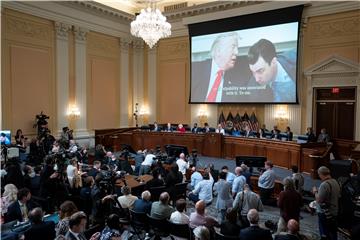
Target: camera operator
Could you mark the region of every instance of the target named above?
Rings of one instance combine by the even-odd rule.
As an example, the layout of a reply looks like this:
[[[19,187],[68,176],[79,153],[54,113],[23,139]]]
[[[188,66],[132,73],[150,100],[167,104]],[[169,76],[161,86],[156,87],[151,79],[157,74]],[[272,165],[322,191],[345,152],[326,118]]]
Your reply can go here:
[[[76,140],[70,140],[70,144],[68,149],[66,150],[67,154],[66,154],[68,158],[72,158],[75,157],[76,154],[78,150],[78,147],[75,141]]]
[[[190,164],[194,166],[195,167],[196,167],[198,159],[197,156],[197,150],[195,149],[193,149],[192,152],[190,160],[189,159]]]
[[[148,173],[150,172],[151,168],[151,167],[155,162],[156,156],[152,153],[154,153],[153,149],[150,149],[141,165],[139,175],[149,174]]]
[[[50,130],[46,128],[47,129],[43,129],[43,133],[40,137],[40,146],[42,146],[43,150],[45,155],[51,152],[53,144],[56,140],[51,134],[51,132]]]
[[[109,209],[106,209],[109,207],[105,204],[108,202],[102,200],[107,196],[113,194],[112,174],[107,166],[103,165],[100,172],[95,178],[95,185],[92,187],[91,192],[92,206],[92,210],[93,222],[96,223],[103,223],[106,215]]]
[[[41,111],[41,113],[35,116],[37,117],[35,119],[36,123],[34,125],[34,129],[37,125],[38,131],[38,136],[42,136],[40,135],[43,134],[45,129],[48,129],[48,122],[45,120],[47,119],[51,118],[50,117],[46,115]]]
[[[119,157],[118,169],[127,173],[131,175],[134,173],[132,168],[128,160],[129,156],[129,152],[128,148],[124,148],[122,152]]]
[[[64,148],[68,148],[69,146],[69,141],[73,139],[73,130],[71,130],[67,127],[63,127],[62,132],[60,138],[60,140],[59,140],[61,144],[62,144]]]

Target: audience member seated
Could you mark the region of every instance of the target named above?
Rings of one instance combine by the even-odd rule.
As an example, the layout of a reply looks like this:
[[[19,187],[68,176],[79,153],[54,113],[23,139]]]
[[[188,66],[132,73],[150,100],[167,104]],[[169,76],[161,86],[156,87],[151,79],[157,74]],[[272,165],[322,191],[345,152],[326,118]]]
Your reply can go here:
[[[170,197],[168,193],[166,192],[162,192],[159,198],[159,201],[153,202],[151,208],[151,217],[159,219],[169,219],[171,215],[174,210],[169,204]]]
[[[134,203],[134,205],[133,210],[136,212],[150,214],[152,203],[150,200],[151,198],[151,194],[150,192],[146,190],[147,191],[142,192],[141,197],[141,199],[137,199]]]
[[[218,126],[215,131],[217,133],[221,133],[219,134],[225,135],[225,131],[220,123],[219,125],[218,123]]]
[[[305,134],[308,138],[308,142],[316,142],[317,139],[314,133],[313,134],[313,130],[312,127],[308,127],[307,130],[306,134]]]
[[[305,239],[299,232],[299,225],[298,221],[294,220],[295,219],[290,219],[287,224],[287,232],[282,232],[275,236],[274,240],[298,240]]]
[[[189,224],[189,217],[185,214],[186,210],[186,204],[187,204],[185,199],[180,199],[176,201],[176,211],[171,214],[170,218],[170,222],[177,224]]]
[[[140,169],[139,174],[140,175],[148,174],[150,171],[151,167],[155,162],[154,158],[157,157],[152,153],[154,153],[153,149],[150,149],[141,165]]]
[[[177,128],[177,131],[181,133],[185,133],[186,131],[185,126],[184,128],[183,124],[179,124]]]
[[[210,237],[210,233],[208,229],[209,228],[207,228],[203,226],[200,226],[196,227],[193,231],[193,235],[194,233],[195,240],[208,240],[212,239]]]
[[[6,184],[4,188],[4,191],[1,198],[1,202],[0,207],[1,217],[4,217],[6,214],[10,205],[17,201],[17,195],[18,191],[17,187],[13,184]]]
[[[250,223],[250,227],[245,228],[240,230],[240,233],[239,238],[242,240],[272,240],[272,236],[270,231],[259,227],[259,215],[256,209],[250,209],[247,215],[248,220]]]
[[[265,170],[260,176],[258,181],[258,185],[260,192],[260,197],[263,204],[268,205],[275,205],[275,203],[272,198],[272,194],[274,189],[276,176],[274,171],[273,170],[273,165],[271,161],[266,161],[265,164]]]
[[[240,231],[240,227],[237,223],[237,214],[236,210],[232,209],[233,208],[228,208],[226,212],[226,219],[220,226],[220,233],[227,236],[239,236]]]
[[[205,213],[205,209],[206,205],[204,201],[203,200],[199,200],[195,205],[195,212],[192,212],[190,215],[190,221],[189,225],[191,228],[195,228],[199,226],[204,226],[208,228],[212,228],[215,226],[219,226],[219,225],[216,219],[206,214]]]
[[[211,204],[213,198],[212,193],[212,189],[214,181],[210,173],[206,172],[205,172],[203,176],[203,180],[202,180],[196,185],[194,190],[189,193],[189,200],[193,201],[195,203],[200,200],[203,200],[207,205]]]
[[[298,172],[298,166],[294,165],[291,167],[292,173],[292,178],[294,182],[294,184],[295,190],[301,194],[303,194],[304,182],[304,178],[302,174]]]
[[[286,137],[286,141],[292,141],[293,139],[293,131],[292,133],[289,126],[286,127],[286,133],[285,131]]]
[[[118,197],[118,201],[120,204],[122,208],[127,209],[133,209],[135,201],[138,199],[137,197],[132,195],[131,192],[131,188],[127,186],[123,186],[121,190],[123,196]]]
[[[38,239],[47,240],[53,240],[55,237],[55,223],[52,221],[44,222],[43,219],[43,212],[41,208],[37,207],[30,211],[29,215],[29,219],[31,223],[31,228],[27,231],[25,233],[25,239],[28,240],[40,240]]]
[[[87,221],[87,217],[85,213],[81,212],[76,212],[70,217],[69,222],[69,229],[65,236],[65,240],[86,240],[84,233],[86,227]],[[98,231],[97,233],[95,233],[91,236],[90,240],[96,240],[99,238],[100,234]]]
[[[21,222],[28,220],[28,213],[34,208],[38,206],[32,201],[31,200],[31,195],[30,190],[26,188],[23,188],[18,191],[17,196],[17,201],[14,202],[8,206],[7,212],[5,216],[5,221],[8,222],[15,220],[17,220]]]
[[[75,204],[71,201],[65,201],[60,205],[59,214],[60,221],[58,223],[55,228],[56,234],[56,236],[62,235],[65,236],[69,229],[69,222],[70,218],[74,213],[78,212],[78,210]]]
[[[236,177],[234,173],[228,171],[228,166],[223,166],[221,170],[222,172],[226,172],[227,174],[226,181],[230,183],[232,185],[235,178]]]
[[[152,187],[157,187],[164,186],[164,183],[162,179],[160,179],[160,176],[159,171],[155,171],[155,168],[152,172],[152,174],[153,178],[149,181],[146,184],[147,189],[154,188]]]
[[[330,142],[330,138],[324,127],[323,129],[322,127],[321,132],[318,137],[317,142],[323,143],[327,143]]]
[[[116,214],[111,214],[107,219],[105,228],[102,231],[99,240],[112,240],[114,236],[121,237],[121,233],[120,220],[119,216]]]
[[[182,153],[179,156],[179,158],[176,162],[177,166],[178,164],[179,170],[183,175],[183,177],[186,173],[186,171],[189,167],[189,162],[185,159],[185,155],[186,154]]]
[[[225,218],[225,214],[227,209],[231,207],[232,207],[233,199],[231,195],[231,185],[227,182],[226,181],[226,173],[222,171],[219,175],[219,180],[214,184],[214,188],[215,192],[217,195],[216,205],[215,206],[218,211],[221,215],[217,218],[221,220],[218,222],[222,222]]]
[[[256,193],[252,192],[249,186],[250,185],[245,184],[244,186],[244,190],[236,195],[235,200],[233,203],[233,209],[237,210],[241,226],[242,228],[250,226],[250,224],[248,220],[247,215],[250,210],[251,209],[255,209],[258,211],[263,211],[263,205],[259,197]]]
[[[237,193],[243,191],[243,188],[246,183],[246,179],[245,176],[242,175],[242,168],[240,167],[236,167],[235,170],[236,177],[235,178],[232,185],[232,194],[233,198],[235,197]]]
[[[195,187],[199,182],[203,180],[203,178],[200,172],[193,166],[192,169],[193,172],[190,179],[191,179],[190,186],[190,190],[196,189],[195,188]]]
[[[284,190],[279,194],[278,202],[278,206],[280,209],[280,216],[278,224],[278,228],[277,231],[279,232],[284,231],[285,233],[287,223],[290,219],[294,219],[299,222],[300,213],[300,209],[302,206],[302,197],[295,189],[293,181],[290,177],[286,177],[283,181]]]

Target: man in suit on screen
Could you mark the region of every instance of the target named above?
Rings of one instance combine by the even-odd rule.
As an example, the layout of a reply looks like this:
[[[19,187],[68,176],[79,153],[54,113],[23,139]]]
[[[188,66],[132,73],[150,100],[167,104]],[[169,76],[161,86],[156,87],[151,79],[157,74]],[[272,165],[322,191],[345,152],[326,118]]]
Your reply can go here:
[[[248,54],[249,67],[254,77],[249,82],[250,86],[266,86],[265,91],[263,91],[261,95],[265,94],[265,98],[270,102],[296,102],[296,53],[294,50],[285,52],[280,54],[276,54],[276,50],[273,43],[266,39],[261,39],[250,47]]]
[[[227,33],[218,35],[214,41],[210,50],[212,59],[204,60],[206,61],[192,63],[192,101],[197,102],[223,102],[227,92],[222,90],[232,85],[228,71],[234,67],[236,62],[238,51],[238,34],[234,32]]]

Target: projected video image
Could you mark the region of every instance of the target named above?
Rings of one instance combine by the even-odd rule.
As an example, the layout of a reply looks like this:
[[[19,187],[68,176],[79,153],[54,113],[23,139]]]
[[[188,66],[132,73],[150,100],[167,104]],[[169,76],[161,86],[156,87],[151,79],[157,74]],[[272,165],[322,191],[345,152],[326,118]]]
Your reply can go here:
[[[297,46],[298,38],[298,22],[288,23],[242,30],[197,36],[191,37],[191,102],[198,103],[247,102],[256,103],[293,103],[297,102],[296,91]]]

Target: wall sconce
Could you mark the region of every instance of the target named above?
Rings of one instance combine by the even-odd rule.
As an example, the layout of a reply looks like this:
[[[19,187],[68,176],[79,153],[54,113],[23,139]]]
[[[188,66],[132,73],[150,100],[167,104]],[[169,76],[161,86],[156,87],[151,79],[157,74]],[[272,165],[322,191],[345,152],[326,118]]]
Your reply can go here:
[[[67,116],[71,119],[78,119],[80,116],[80,112],[78,107],[74,104],[72,105],[70,105],[67,111]]]
[[[285,107],[281,107],[277,109],[275,113],[275,119],[281,121],[287,121],[289,118],[287,109],[283,108]]]
[[[140,108],[139,115],[143,116],[150,115],[150,111],[148,106],[143,106]]]
[[[199,120],[201,126],[204,125],[205,122],[207,122],[208,114],[209,116],[207,109],[207,107],[203,105],[203,106],[200,107],[198,111],[198,115],[197,113]]]

